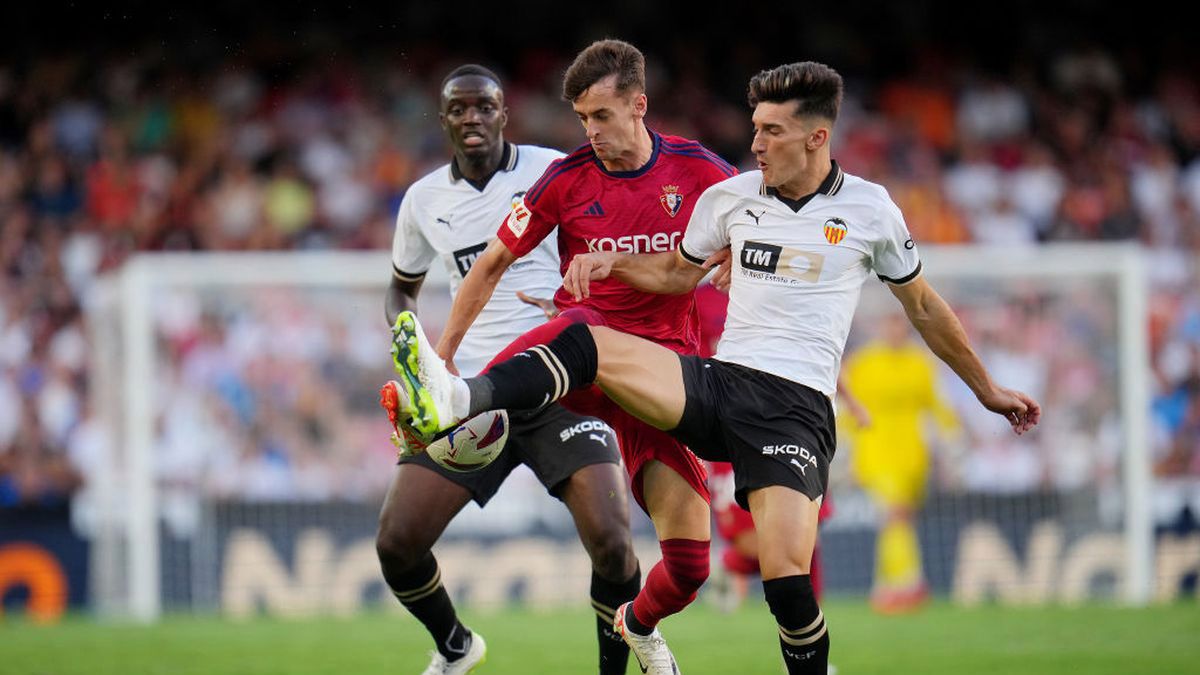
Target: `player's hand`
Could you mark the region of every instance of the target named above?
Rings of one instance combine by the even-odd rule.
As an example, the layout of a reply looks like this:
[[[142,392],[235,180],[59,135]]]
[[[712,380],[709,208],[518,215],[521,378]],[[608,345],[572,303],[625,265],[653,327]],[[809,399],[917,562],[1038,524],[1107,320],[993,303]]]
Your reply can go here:
[[[613,265],[617,259],[617,254],[610,252],[596,252],[584,254],[578,254],[572,260],[564,277],[563,287],[578,301],[590,296],[590,281],[604,279],[610,276]]]
[[[871,426],[871,417],[868,411],[857,400],[843,397],[843,400],[849,413],[860,428],[867,428]]]
[[[460,373],[453,361],[454,352],[445,340],[444,332],[435,347],[435,352],[443,361],[448,371],[452,374],[458,376]]]
[[[1021,392],[1000,387],[996,387],[993,391],[979,397],[980,402],[989,410],[1003,416],[1010,424],[1015,432],[1019,435],[1029,430],[1040,421],[1041,409],[1038,403],[1027,395]]]
[[[714,253],[705,260],[701,265],[703,269],[711,269],[716,266],[717,269],[709,283],[718,290],[727,294],[731,283],[732,261],[732,255],[730,247],[726,247]]]
[[[534,297],[518,290],[515,295],[523,302],[535,306],[542,310],[548,320],[554,319],[560,312],[551,299]]]

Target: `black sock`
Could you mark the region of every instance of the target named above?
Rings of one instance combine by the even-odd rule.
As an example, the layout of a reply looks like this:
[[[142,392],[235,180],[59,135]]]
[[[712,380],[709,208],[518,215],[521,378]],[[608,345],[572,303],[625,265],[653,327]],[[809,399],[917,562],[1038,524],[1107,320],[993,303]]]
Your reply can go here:
[[[767,602],[778,624],[781,650],[789,675],[825,675],[828,667],[830,641],[823,615],[817,603],[809,575],[798,575],[763,581],[763,587]]]
[[[620,605],[635,598],[641,586],[641,576],[639,567],[628,580],[618,583],[607,581],[593,570],[591,582],[591,601],[597,617],[597,633],[599,648],[599,671],[601,675],[623,675],[626,671],[629,650],[622,638],[613,631],[614,613]]]
[[[627,630],[639,636],[648,636],[654,631],[655,627],[646,625],[639,620],[633,610],[633,605],[630,605],[625,616],[625,622]]]
[[[598,358],[595,342],[586,324],[571,324],[546,345],[536,345],[490,368],[486,374],[465,380],[472,396],[468,417],[490,409],[524,410],[538,409],[562,397],[572,389],[590,385],[596,377]]]
[[[470,646],[471,632],[459,621],[449,596],[441,582],[440,570],[432,553],[428,552],[420,562],[410,570],[398,575],[384,574],[393,593],[410,613],[423,623],[434,639],[437,650],[449,660],[453,661],[465,655]]]

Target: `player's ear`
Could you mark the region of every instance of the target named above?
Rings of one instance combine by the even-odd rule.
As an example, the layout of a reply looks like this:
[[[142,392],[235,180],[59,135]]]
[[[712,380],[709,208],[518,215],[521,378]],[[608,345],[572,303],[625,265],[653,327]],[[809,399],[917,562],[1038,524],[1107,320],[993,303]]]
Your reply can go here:
[[[508,119],[508,110],[507,106],[501,107],[500,120],[500,129],[504,129],[506,127]]]
[[[639,118],[644,118],[648,108],[648,104],[647,97],[644,92],[636,95],[633,100],[633,104],[635,116]]]
[[[439,111],[439,122],[441,127],[444,131],[448,131],[446,119],[446,115],[444,111]]]
[[[806,149],[811,152],[817,150],[828,143],[829,137],[829,129],[825,126],[817,126],[809,132],[808,138],[806,142]]]

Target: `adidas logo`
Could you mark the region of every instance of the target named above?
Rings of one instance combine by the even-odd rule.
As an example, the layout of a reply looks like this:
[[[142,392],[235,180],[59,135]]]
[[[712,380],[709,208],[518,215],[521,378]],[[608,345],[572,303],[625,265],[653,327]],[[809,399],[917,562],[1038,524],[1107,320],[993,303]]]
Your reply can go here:
[[[597,216],[605,216],[604,210],[598,201],[594,200],[590,206],[584,211],[584,215]]]

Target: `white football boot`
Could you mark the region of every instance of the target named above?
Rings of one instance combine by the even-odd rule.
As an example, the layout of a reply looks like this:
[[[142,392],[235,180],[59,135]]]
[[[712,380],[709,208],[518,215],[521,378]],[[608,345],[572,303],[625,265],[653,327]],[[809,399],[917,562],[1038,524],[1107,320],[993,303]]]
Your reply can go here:
[[[459,421],[453,414],[452,408],[453,376],[437,354],[411,311],[404,311],[399,314],[392,328],[392,344],[391,349],[395,371],[400,377],[397,389],[400,398],[395,404],[395,410],[401,422],[408,418],[412,427],[427,443],[443,430],[453,427]]]
[[[464,675],[472,672],[486,660],[486,643],[479,633],[473,631],[470,645],[466,654],[455,660],[449,661],[439,652],[435,650],[431,654],[432,660],[421,675]]]
[[[639,635],[629,630],[626,625],[626,613],[632,611],[632,602],[626,602],[616,610],[613,629],[626,643],[635,657],[642,673],[649,675],[679,675],[680,671],[673,656],[661,634],[656,627],[648,636]]]

